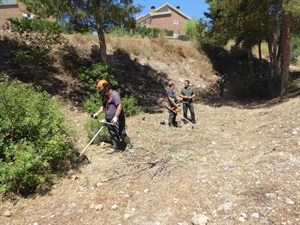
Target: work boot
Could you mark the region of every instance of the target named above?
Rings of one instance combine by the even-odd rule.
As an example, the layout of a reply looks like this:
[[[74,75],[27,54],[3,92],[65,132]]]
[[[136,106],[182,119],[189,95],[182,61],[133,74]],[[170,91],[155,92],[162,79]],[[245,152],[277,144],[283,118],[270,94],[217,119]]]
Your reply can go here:
[[[112,140],[112,147],[116,153],[117,152],[121,150],[120,149],[118,142],[116,140]]]
[[[126,135],[123,139],[124,143],[126,144],[125,151],[132,149],[133,146],[132,145],[130,142],[130,140],[128,136]]]
[[[131,145],[130,143],[126,145],[125,151],[127,151],[133,148],[132,143]]]

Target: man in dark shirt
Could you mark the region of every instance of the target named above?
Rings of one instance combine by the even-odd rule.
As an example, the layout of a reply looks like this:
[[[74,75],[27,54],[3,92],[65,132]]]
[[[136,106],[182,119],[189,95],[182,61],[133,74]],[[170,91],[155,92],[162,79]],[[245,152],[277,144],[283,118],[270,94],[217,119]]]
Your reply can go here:
[[[191,116],[191,122],[194,124],[196,124],[195,115],[194,109],[193,100],[195,96],[195,91],[193,87],[191,87],[190,82],[189,80],[185,80],[184,85],[184,86],[181,90],[179,97],[181,97],[183,100],[182,104],[183,110],[183,115],[185,119],[188,119],[187,114],[189,109]],[[187,122],[188,121],[184,120],[184,123],[187,124]]]
[[[167,91],[167,95],[170,108],[174,111],[169,111],[169,126],[172,126],[177,127],[176,117],[177,115],[176,111],[178,107],[177,106],[178,99],[177,98],[174,89],[174,82],[170,81],[168,84],[169,87]]]
[[[113,90],[109,82],[105,80],[100,80],[97,85],[99,93],[102,97],[102,104],[98,111],[94,115],[93,113],[93,118],[95,118],[104,111],[105,115],[106,124],[109,132],[112,138],[112,142],[114,150],[116,151],[120,150],[120,142],[123,140],[126,144],[126,149],[124,150],[128,150],[133,147],[130,143],[130,140],[126,132],[125,127],[125,115],[123,109],[122,102],[119,93]]]
[[[157,101],[157,105],[158,103],[159,107],[168,109],[169,115],[169,126],[171,127],[175,127],[172,123],[173,121],[174,116],[176,118],[177,113],[173,110],[171,105],[170,104],[168,100],[167,102],[165,98],[160,98]],[[165,123],[160,123],[163,124]]]

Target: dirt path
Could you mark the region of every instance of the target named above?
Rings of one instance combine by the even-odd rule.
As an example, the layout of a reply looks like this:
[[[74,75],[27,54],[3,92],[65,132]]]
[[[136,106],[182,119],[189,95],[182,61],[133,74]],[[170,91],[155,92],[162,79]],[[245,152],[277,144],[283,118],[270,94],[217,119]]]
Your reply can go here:
[[[1,202],[0,224],[11,225],[46,225],[67,224],[71,225],[112,224],[162,225],[189,224],[195,215],[205,214],[209,219],[209,224],[300,224],[300,97],[270,107],[250,109],[226,107],[216,108],[201,104],[196,105],[196,116],[198,124],[193,127],[188,125],[173,129],[159,124],[160,120],[166,120],[168,114],[141,114],[127,119],[128,131],[134,145],[133,151],[115,154],[106,154],[111,151],[109,146],[92,145],[86,153],[92,163],[86,164],[78,171],[70,171],[69,178],[60,180],[48,195],[25,199],[21,199],[14,205],[9,202]],[[89,116],[76,111],[68,111],[70,117],[80,133],[78,148],[82,150],[88,142],[83,135],[83,124]],[[13,214],[10,218],[3,215],[7,209]]]

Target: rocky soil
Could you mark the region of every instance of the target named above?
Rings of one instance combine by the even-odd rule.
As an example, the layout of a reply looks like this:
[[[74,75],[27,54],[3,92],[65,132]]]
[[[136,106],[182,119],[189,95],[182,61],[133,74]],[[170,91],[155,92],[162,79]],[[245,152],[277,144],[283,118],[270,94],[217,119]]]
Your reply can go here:
[[[57,181],[50,193],[13,201],[2,202],[0,220],[2,225],[85,224],[141,224],[145,225],[194,224],[300,224],[300,97],[284,101],[272,106],[262,106],[250,109],[225,106],[215,107],[201,103],[196,105],[196,116],[198,123],[194,126],[181,123],[179,128],[170,128],[165,125],[160,125],[159,121],[167,119],[167,112],[152,114],[143,113],[137,116],[128,118],[128,132],[131,137],[134,147],[131,151],[111,154],[110,146],[106,144],[90,146],[86,154],[90,161],[85,163],[79,170],[70,171],[68,178]],[[75,110],[66,110],[72,123],[78,128],[78,132],[83,132],[83,123],[88,119],[88,115]],[[78,141],[79,148],[83,149],[88,142],[82,134]]]

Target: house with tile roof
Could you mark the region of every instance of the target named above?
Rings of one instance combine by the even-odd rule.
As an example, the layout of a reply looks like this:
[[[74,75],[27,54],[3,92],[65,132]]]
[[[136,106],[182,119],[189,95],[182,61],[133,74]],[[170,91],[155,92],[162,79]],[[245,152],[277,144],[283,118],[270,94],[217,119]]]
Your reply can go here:
[[[22,3],[15,0],[1,0],[0,5],[0,29],[6,23],[8,18],[18,18],[27,17],[27,13],[25,16],[24,11],[26,8],[26,6]]]
[[[138,17],[136,21],[137,26],[145,26],[149,28],[155,28],[171,30],[173,31],[173,37],[175,38],[179,36],[184,35],[184,25],[187,20],[191,19],[191,18],[180,10],[180,6],[175,7],[168,3],[166,3],[158,8],[154,6],[151,7],[151,11],[147,15]]]

